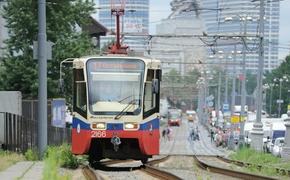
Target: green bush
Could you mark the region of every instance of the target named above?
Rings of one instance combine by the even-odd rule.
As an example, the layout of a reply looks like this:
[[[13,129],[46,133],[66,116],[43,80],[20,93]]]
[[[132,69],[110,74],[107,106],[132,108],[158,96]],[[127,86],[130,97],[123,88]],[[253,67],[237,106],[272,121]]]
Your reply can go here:
[[[69,168],[73,168],[73,169],[78,167],[79,163],[78,159],[72,154],[71,150],[71,146],[67,144],[64,144],[60,146],[50,146],[45,153],[45,156],[43,157],[47,158],[51,156],[55,156],[57,160],[57,163],[62,167]]]
[[[25,153],[24,155],[26,160],[31,161],[35,161],[39,160],[38,155],[38,151],[37,153],[36,149],[28,149]]]
[[[67,144],[65,144],[60,147],[60,163],[61,167],[72,168],[76,168],[78,167],[79,163],[76,157],[72,154],[71,149],[71,147]]]
[[[50,146],[46,151],[44,157],[44,162],[45,162],[43,174],[44,180],[48,180],[52,179],[57,180],[67,180],[72,178],[68,175],[64,174],[65,175],[61,175],[58,171],[60,167],[73,168],[77,168],[79,163],[78,162],[76,157],[71,153],[70,146],[66,144],[65,144],[61,146]]]

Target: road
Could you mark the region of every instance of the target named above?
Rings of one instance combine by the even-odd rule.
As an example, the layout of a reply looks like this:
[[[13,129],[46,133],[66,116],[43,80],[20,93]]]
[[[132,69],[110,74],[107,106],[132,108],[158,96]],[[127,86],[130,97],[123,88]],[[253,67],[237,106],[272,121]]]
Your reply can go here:
[[[214,143],[210,141],[210,137],[208,131],[201,125],[197,122],[193,123],[189,123],[185,118],[183,118],[182,123],[180,127],[175,126],[170,128],[174,129],[173,130],[173,138],[170,142],[165,138],[161,138],[160,141],[160,154],[163,155],[167,154],[186,155],[213,155],[228,156],[231,152],[221,147],[216,147]],[[194,141],[190,140],[189,135],[193,127],[194,128],[195,128],[198,127],[200,139],[199,141],[197,140]],[[163,130],[162,128],[161,131]]]

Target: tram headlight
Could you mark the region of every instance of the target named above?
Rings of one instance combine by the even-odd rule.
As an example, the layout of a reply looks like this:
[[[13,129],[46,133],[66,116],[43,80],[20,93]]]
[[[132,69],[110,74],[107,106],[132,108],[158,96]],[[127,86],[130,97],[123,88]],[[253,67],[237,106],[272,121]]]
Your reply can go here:
[[[136,129],[138,129],[139,125],[138,127],[138,123],[125,123],[125,129],[131,130]]]
[[[106,124],[103,122],[95,122],[97,123],[92,123],[92,129],[105,129],[106,128]]]

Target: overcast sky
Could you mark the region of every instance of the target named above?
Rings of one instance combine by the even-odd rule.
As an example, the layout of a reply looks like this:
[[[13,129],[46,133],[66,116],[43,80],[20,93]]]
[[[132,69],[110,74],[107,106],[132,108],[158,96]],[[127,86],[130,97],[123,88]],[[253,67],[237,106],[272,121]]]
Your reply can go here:
[[[285,0],[280,2],[280,26],[279,43],[279,47],[281,47],[286,48],[286,47],[290,48],[290,0]],[[149,23],[150,29],[150,34],[155,34],[155,27],[162,19],[167,18],[171,11],[170,8],[170,0],[151,0],[150,3],[150,25]],[[284,59],[286,55],[290,53],[289,51],[290,51],[289,49],[284,49],[280,48],[279,51],[279,57],[283,59]]]

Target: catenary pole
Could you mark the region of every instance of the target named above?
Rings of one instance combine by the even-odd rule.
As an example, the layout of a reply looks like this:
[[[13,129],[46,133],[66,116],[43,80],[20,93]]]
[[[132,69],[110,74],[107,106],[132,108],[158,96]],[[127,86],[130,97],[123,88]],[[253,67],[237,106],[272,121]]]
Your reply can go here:
[[[38,113],[37,117],[38,131],[38,149],[40,157],[42,157],[44,152],[47,145],[47,67],[46,46],[46,4],[45,0],[38,0],[38,79],[39,83],[38,92]]]
[[[253,129],[251,134],[252,138],[251,145],[252,148],[259,151],[262,151],[263,147],[263,133],[264,135],[263,129],[263,125],[261,121],[262,109],[262,102],[263,80],[264,60],[264,17],[265,13],[264,0],[260,0],[260,4],[259,33],[259,63],[258,70],[257,97],[257,109],[256,120],[253,126]]]
[[[244,142],[244,128],[245,122],[244,122],[246,114],[245,112],[246,98],[246,39],[247,41],[246,37],[244,40],[243,49],[243,63],[242,70],[243,78],[242,76],[241,99],[241,106],[240,123],[240,138],[239,136],[240,145],[243,146]],[[244,27],[244,31],[243,35],[246,36],[247,32],[247,18],[245,18]]]

